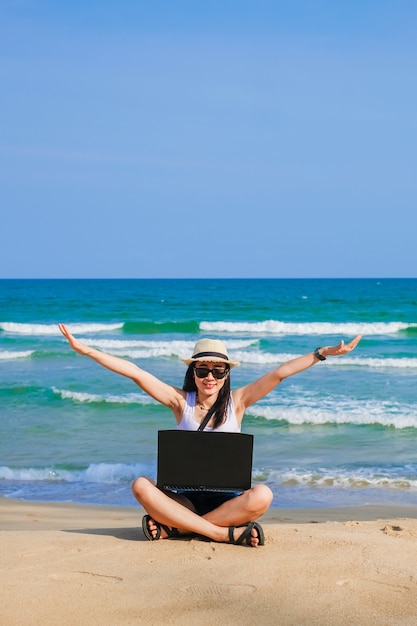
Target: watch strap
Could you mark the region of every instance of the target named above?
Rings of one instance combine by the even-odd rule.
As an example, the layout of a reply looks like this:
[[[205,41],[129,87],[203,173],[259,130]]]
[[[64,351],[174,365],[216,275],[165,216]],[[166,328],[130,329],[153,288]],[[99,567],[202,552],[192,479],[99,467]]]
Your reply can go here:
[[[316,358],[321,361],[327,360],[326,359],[326,357],[320,354],[319,350],[322,349],[319,347],[315,349],[313,353]]]

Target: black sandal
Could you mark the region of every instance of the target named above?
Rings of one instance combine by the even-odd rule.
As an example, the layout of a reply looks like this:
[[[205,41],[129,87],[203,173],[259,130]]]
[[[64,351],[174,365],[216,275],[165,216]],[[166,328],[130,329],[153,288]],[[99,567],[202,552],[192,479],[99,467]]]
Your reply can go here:
[[[156,521],[149,515],[145,515],[142,519],[142,529],[146,538],[150,541],[159,540],[161,536],[161,530],[163,529],[167,534],[167,538],[176,538],[180,536],[178,529],[169,527]],[[153,536],[152,532],[149,527],[149,521],[153,521],[156,527],[156,536]]]
[[[257,522],[250,522],[250,523],[237,527],[232,526],[228,528],[229,538],[229,543],[236,545],[245,545],[251,547],[258,547],[251,544],[252,537],[251,533],[252,529],[256,530],[258,534],[259,546],[264,545],[264,533],[261,525]],[[234,530],[237,528],[245,528],[238,538],[234,540]]]

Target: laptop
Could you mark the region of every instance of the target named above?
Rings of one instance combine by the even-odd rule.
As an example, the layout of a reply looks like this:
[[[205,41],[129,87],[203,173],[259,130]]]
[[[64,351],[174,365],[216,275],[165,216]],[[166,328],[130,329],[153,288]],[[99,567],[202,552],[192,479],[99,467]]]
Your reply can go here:
[[[186,491],[239,494],[246,490],[251,488],[253,445],[253,435],[238,433],[171,430],[158,431],[157,487],[179,493]]]

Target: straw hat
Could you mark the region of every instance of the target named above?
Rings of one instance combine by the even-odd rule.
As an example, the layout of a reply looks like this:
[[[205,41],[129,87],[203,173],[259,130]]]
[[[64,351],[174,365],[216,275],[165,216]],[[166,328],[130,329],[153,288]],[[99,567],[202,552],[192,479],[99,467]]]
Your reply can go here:
[[[189,366],[193,362],[199,361],[216,362],[227,363],[231,368],[240,364],[239,362],[230,360],[228,354],[226,347],[222,341],[213,339],[204,338],[199,340],[195,345],[191,358],[182,359],[185,364]]]

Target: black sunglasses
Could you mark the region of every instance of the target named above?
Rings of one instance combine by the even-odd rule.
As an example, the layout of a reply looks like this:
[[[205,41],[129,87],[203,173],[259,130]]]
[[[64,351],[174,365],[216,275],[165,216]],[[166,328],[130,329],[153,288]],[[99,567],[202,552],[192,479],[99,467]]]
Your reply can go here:
[[[201,379],[207,377],[210,372],[211,372],[214,378],[218,380],[224,378],[227,374],[229,370],[226,368],[220,367],[216,367],[212,369],[205,366],[199,367],[194,367],[194,371],[197,377]]]

